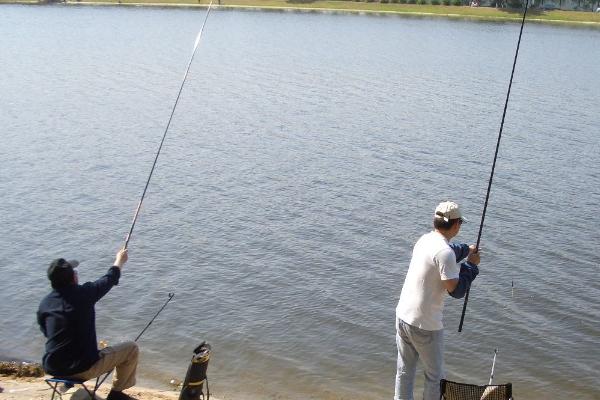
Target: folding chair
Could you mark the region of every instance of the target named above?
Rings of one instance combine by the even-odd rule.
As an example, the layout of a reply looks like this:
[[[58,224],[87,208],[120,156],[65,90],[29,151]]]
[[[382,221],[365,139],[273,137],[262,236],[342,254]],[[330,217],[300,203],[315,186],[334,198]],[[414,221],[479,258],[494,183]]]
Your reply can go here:
[[[64,384],[68,389],[77,385],[81,385],[85,390],[89,396],[91,400],[95,400],[95,395],[100,385],[100,377],[97,377],[93,389],[91,390],[85,385],[85,381],[81,380],[55,377],[45,379],[45,382],[49,385],[52,390],[52,395],[51,400],[54,400],[55,395],[58,395],[60,398],[62,400],[62,394],[58,387],[59,384]]]
[[[512,384],[510,383],[497,385],[474,385],[449,381],[442,379],[440,383],[440,400],[513,400],[512,393]]]

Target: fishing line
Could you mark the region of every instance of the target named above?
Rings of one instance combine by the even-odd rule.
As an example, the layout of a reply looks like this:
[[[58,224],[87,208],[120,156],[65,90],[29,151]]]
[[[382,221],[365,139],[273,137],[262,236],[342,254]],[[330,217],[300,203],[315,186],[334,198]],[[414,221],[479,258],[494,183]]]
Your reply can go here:
[[[159,146],[147,180],[141,197],[136,209],[130,229],[126,237],[124,247],[126,249],[131,238],[140,210],[152,177],[162,148],[169,128],[176,108],[190,69],[193,60],[212,6],[212,0],[211,0],[208,7],[202,26],[197,36],[192,53],[190,58],[178,93],[162,138]]]
[[[517,60],[521,41],[524,24],[526,18],[529,0],[526,0],[519,35],[515,54],[509,83],[500,126],[494,157],[491,171],[487,189],[485,201],[480,224],[476,245],[476,249],[479,250],[483,227],[487,208],[492,184],[497,158],[504,125],[507,108],[511,90]],[[462,311],[458,332],[462,332],[462,329],[470,290],[470,286],[466,292],[464,301]]]

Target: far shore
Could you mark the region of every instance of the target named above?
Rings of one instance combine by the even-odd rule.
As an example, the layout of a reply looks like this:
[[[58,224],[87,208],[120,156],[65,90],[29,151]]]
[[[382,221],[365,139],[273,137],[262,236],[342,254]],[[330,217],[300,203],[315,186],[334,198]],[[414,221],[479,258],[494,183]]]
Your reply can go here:
[[[335,1],[285,0],[213,0],[213,7],[224,9],[242,9],[282,11],[370,14],[379,15],[398,15],[469,19],[487,21],[501,21],[516,22],[522,20],[522,9],[499,9],[492,7],[451,6],[424,4],[408,4],[334,0]],[[536,22],[600,27],[600,13],[576,11],[567,11],[557,10],[547,11],[536,9],[529,9],[526,21]],[[59,3],[69,5],[89,5],[174,7],[207,7],[210,1],[206,0],[104,0],[100,1],[90,0],[66,0]],[[30,0],[0,0],[0,4],[49,4],[44,1]]]

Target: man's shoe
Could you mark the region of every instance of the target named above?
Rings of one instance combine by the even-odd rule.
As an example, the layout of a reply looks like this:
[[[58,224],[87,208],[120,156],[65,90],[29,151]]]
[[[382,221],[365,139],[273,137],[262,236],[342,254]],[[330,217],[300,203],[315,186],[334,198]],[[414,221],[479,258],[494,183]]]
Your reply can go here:
[[[111,390],[108,395],[106,399],[107,400],[136,400],[136,399],[120,391]]]

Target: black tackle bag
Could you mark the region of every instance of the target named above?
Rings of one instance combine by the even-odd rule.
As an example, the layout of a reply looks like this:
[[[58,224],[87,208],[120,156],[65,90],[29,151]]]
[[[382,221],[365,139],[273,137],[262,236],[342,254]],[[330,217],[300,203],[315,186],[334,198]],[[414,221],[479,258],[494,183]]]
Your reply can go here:
[[[194,400],[205,399],[205,395],[203,389],[206,383],[206,400],[210,399],[207,376],[207,368],[211,353],[211,346],[205,342],[202,342],[193,352],[193,354],[190,365],[187,371],[185,379],[180,393],[179,400]]]

